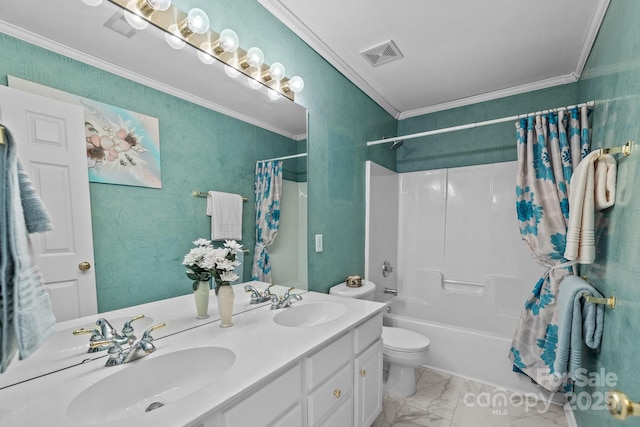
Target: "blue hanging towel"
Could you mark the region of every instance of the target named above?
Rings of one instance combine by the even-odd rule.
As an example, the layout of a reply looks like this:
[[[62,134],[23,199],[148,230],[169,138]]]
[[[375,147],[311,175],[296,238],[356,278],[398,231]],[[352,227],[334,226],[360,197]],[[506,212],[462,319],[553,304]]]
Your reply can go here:
[[[585,302],[582,295],[587,295],[602,298],[602,296],[595,288],[578,276],[568,276],[561,282],[558,300],[559,323],[558,328],[558,344],[554,368],[555,374],[562,377],[568,374],[570,378],[575,379],[576,371],[582,367],[582,353],[583,343],[592,349],[596,349],[600,344],[602,336],[604,315],[604,305]]]

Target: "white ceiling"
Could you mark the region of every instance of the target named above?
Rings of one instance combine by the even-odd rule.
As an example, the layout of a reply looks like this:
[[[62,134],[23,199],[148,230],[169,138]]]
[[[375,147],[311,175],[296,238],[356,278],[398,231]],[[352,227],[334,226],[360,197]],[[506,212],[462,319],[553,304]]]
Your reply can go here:
[[[326,0],[319,2],[292,0],[257,0],[329,62],[394,117],[401,119],[440,110],[576,81],[581,73],[610,0],[386,0]],[[392,39],[403,55],[401,59],[373,67],[359,53]]]
[[[108,71],[115,74],[255,125],[294,139],[306,138],[306,110],[301,106],[283,97],[276,101],[270,101],[265,90],[254,90],[249,87],[245,75],[232,80],[225,74],[222,64],[204,65],[197,57],[194,49],[173,50],[168,46],[161,31],[151,27],[128,38],[104,26],[105,22],[122,9],[107,1],[96,7],[89,6],[78,0],[0,0],[0,31],[23,40]],[[56,70],[36,69],[36,73],[56,72]],[[32,63],[30,67],[37,67],[39,63]],[[82,94],[90,98],[92,94]]]

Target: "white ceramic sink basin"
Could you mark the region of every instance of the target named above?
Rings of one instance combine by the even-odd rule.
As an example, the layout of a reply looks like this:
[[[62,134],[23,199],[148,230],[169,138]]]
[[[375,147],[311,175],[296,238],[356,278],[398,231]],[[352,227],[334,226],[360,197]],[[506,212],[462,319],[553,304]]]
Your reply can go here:
[[[346,306],[340,303],[328,302],[318,302],[301,305],[293,306],[285,309],[276,315],[273,320],[277,325],[292,327],[307,327],[322,324],[336,319],[344,315],[347,311]]]
[[[161,355],[162,349],[158,348],[154,354],[131,362],[127,364],[103,369],[114,370],[112,374],[89,386],[71,401],[67,409],[68,420],[85,424],[97,424],[120,421],[143,415],[150,409],[160,411],[166,406],[188,396],[215,381],[227,371],[235,362],[236,356],[233,351],[220,347],[198,347],[168,353]],[[101,360],[92,363],[102,363]]]

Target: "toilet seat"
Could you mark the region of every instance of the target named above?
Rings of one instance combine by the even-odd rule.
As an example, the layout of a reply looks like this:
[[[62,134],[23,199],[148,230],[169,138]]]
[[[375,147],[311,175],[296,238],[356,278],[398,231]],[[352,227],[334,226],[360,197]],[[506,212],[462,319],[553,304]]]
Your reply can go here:
[[[425,336],[413,331],[407,329],[395,327],[389,327],[383,326],[382,336],[383,342],[383,347],[392,350],[400,352],[418,352],[426,350],[430,344],[430,340]]]

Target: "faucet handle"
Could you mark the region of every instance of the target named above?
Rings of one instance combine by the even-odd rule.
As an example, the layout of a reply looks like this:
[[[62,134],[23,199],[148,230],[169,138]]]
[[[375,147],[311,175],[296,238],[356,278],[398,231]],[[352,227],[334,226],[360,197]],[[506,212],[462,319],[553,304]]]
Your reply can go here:
[[[79,335],[91,333],[93,334],[91,338],[97,337],[102,338],[102,335],[100,335],[100,331],[97,329],[89,329],[81,328],[76,330],[75,330],[71,333],[74,335]]]
[[[124,327],[123,325],[122,331],[123,335],[129,337],[133,340],[135,340],[135,336],[133,334],[134,330],[131,324],[134,321],[144,318],[145,316],[144,314],[140,314],[125,322]]]
[[[114,338],[118,336],[118,331],[111,325],[107,319],[103,318],[99,318],[96,322],[96,325],[100,327],[102,337],[105,339],[109,339]]]
[[[99,349],[108,346],[108,350],[107,353],[108,357],[106,361],[105,366],[115,366],[121,364],[123,360],[124,355],[127,354],[123,350],[117,339],[113,338],[112,339],[100,340],[101,341],[90,342],[90,349]]]
[[[276,284],[271,284],[264,290],[263,295],[268,298],[269,297],[272,295],[273,295],[270,290]]]
[[[162,327],[166,327],[166,323],[163,322],[152,326],[145,330],[141,338],[141,341],[145,341],[149,342],[153,341],[154,338],[151,336],[151,332]]]

